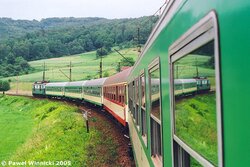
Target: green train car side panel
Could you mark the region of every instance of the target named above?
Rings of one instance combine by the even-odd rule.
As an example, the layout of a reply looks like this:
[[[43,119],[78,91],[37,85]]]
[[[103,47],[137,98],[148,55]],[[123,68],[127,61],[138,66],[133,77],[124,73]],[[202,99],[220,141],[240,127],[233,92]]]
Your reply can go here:
[[[224,129],[224,148],[225,166],[249,166],[250,162],[249,156],[250,150],[249,137],[250,139],[250,132],[248,128],[250,127],[249,121],[250,115],[250,105],[249,101],[250,97],[250,89],[246,89],[249,85],[250,80],[249,75],[250,51],[249,47],[250,39],[250,21],[246,21],[250,19],[250,1],[240,1],[233,1],[229,3],[225,1],[221,2],[220,8],[221,12],[219,13],[220,23],[221,66],[222,86],[223,123]]]
[[[75,99],[82,99],[82,86],[65,86],[65,97],[67,97]]]
[[[250,105],[249,101],[250,97],[250,89],[246,89],[250,80],[249,74],[250,50],[248,46],[250,42],[250,1],[244,0],[228,2],[224,0],[220,1],[210,0],[203,1],[193,0],[183,1],[174,17],[167,26],[162,31],[133,70],[129,78],[129,82],[140,75],[140,71],[144,69],[148,69],[148,65],[154,59],[159,56],[161,61],[160,66],[161,72],[162,110],[163,142],[163,162],[164,166],[172,166],[172,146],[170,106],[169,80],[168,49],[171,44],[202,18],[212,10],[216,12],[218,18],[220,54],[220,61],[222,106],[223,146],[224,166],[244,166],[250,163],[249,155],[250,147],[249,141],[250,133],[247,127],[250,127],[248,118],[250,118]],[[150,159],[150,148],[147,151],[148,158]],[[149,117],[149,106],[147,103],[147,113]],[[146,81],[146,89],[148,94],[148,84]],[[149,96],[147,95],[147,101],[149,101]],[[150,137],[148,141],[150,145]]]
[[[41,95],[45,95],[45,89],[40,90],[38,89],[33,89],[32,92],[32,94]]]

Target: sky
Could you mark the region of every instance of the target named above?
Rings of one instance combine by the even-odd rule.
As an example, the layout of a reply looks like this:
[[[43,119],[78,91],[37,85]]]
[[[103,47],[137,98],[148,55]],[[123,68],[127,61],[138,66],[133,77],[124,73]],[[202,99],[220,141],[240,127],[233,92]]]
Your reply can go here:
[[[34,20],[32,19],[41,20],[42,18],[57,17],[102,17],[111,19],[116,18],[131,18],[151,15],[155,13],[166,0],[0,0],[0,17],[7,17],[17,19]]]

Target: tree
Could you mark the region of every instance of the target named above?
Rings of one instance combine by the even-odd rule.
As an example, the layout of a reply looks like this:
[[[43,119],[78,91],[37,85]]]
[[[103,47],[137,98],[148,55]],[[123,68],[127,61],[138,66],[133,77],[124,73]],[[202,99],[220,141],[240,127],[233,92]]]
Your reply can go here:
[[[104,56],[108,54],[108,50],[105,48],[99,48],[98,50],[97,48],[96,54],[97,58],[101,56]]]
[[[35,59],[41,59],[50,57],[51,52],[50,54],[49,50],[48,43],[44,41],[38,40],[36,40],[32,46],[30,53],[32,56],[33,61]]]
[[[68,55],[69,52],[63,43],[59,40],[51,40],[51,42],[50,40],[48,44],[49,48],[49,51],[52,55],[57,57],[59,56]]]
[[[7,63],[10,64],[15,64],[15,57],[13,53],[11,52],[10,52],[7,57]]]
[[[16,56],[22,56],[24,58],[29,58],[29,44],[30,46],[29,42],[25,41],[20,41],[22,42],[16,42],[13,47],[13,51]]]
[[[4,95],[6,90],[7,92],[10,88],[10,83],[7,81],[1,81],[0,79],[0,91],[4,91],[3,92]]]
[[[207,65],[209,67],[213,69],[215,68],[215,62],[214,58],[215,60],[214,56],[210,56],[212,57],[208,60]]]
[[[126,59],[123,58],[119,60],[121,61],[117,64],[116,71],[118,71],[119,72],[121,68],[121,67],[126,66],[133,66],[135,62],[135,60],[131,57],[126,57]]]
[[[103,75],[103,77],[109,77],[109,75],[108,71],[105,71]]]
[[[12,76],[16,74],[20,75],[29,72],[30,68],[27,61],[36,60],[47,58],[56,57],[72,54],[79,54],[85,52],[97,50],[96,57],[103,56],[111,52],[111,48],[118,45],[121,48],[128,48],[138,46],[138,38],[137,31],[140,26],[140,44],[144,44],[146,41],[152,29],[153,25],[157,21],[158,17],[151,16],[147,17],[143,17],[132,19],[114,19],[112,20],[100,18],[56,18],[44,19],[40,21],[32,20],[34,21],[24,21],[20,20],[18,21],[6,18],[0,18],[0,25],[5,25],[0,28],[0,76]],[[121,66],[130,66],[132,65],[121,62]],[[208,64],[213,64],[212,59]]]
[[[121,63],[121,67],[124,66],[133,66],[135,62],[135,60],[131,57],[126,57],[126,59],[122,58],[120,61]]]

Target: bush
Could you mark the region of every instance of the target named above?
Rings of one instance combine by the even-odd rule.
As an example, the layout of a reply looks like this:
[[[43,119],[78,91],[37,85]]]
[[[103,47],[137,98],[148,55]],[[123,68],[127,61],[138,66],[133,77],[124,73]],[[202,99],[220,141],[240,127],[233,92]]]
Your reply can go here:
[[[7,81],[1,81],[0,79],[0,91],[3,91],[4,92],[9,90],[10,88],[10,83]]]

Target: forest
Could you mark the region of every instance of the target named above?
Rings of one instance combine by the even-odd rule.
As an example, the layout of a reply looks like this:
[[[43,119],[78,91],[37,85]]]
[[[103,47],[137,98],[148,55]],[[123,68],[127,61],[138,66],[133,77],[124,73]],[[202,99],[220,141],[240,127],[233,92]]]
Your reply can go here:
[[[115,19],[95,18],[50,18],[39,21],[34,20],[30,21],[26,20],[15,20],[8,18],[0,18],[0,78],[30,73],[32,70],[28,63],[28,61],[71,55],[97,50],[100,55],[110,52],[112,47],[117,46],[121,48],[127,48],[145,44],[148,37],[158,18],[157,16],[146,16],[138,18]],[[100,54],[100,47],[102,51]]]

